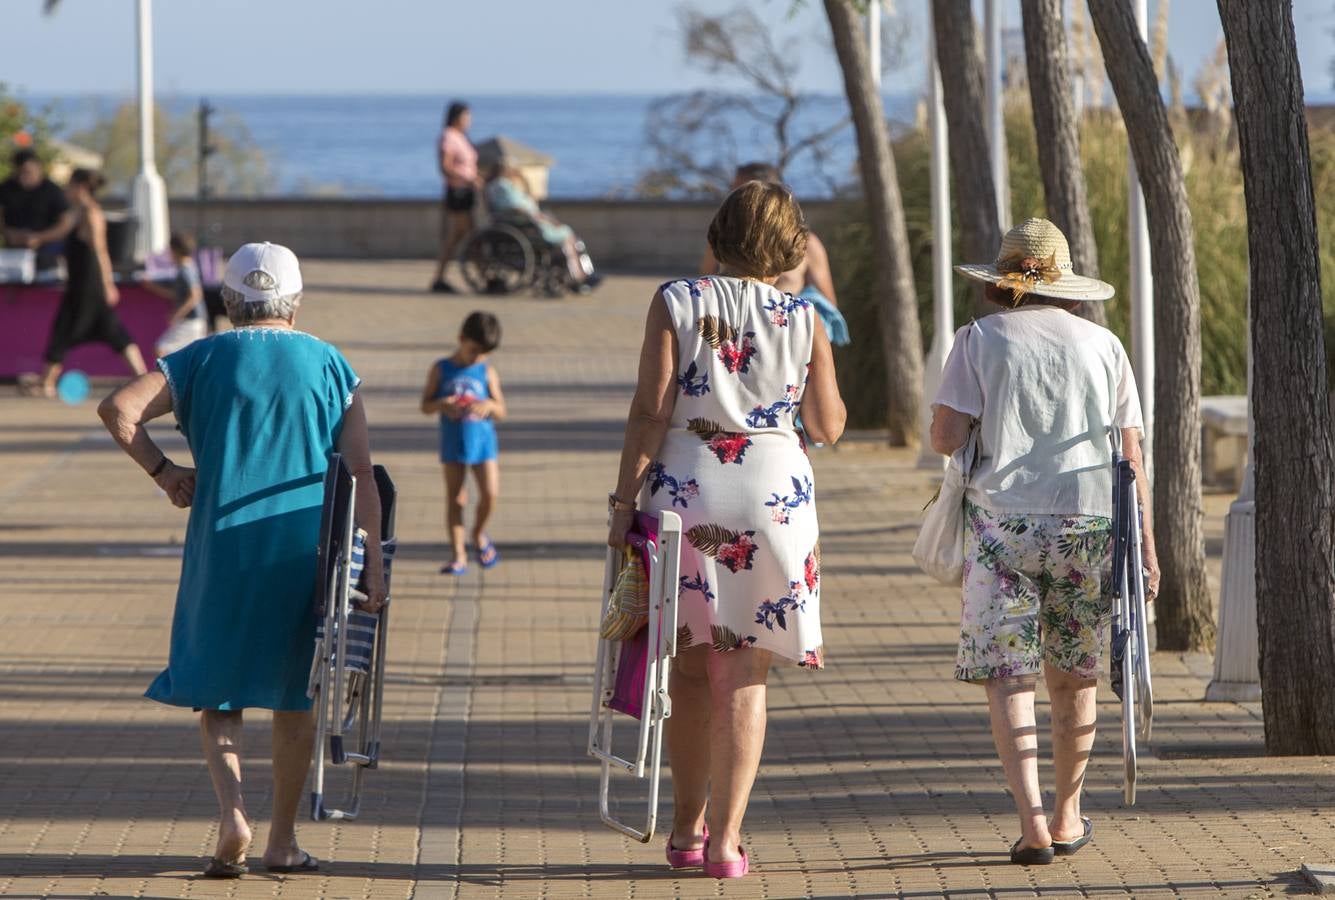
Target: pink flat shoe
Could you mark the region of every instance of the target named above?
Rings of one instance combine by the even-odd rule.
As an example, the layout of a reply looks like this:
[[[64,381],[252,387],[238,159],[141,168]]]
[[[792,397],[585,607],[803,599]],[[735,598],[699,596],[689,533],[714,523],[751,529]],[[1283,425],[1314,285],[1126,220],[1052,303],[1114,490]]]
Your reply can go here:
[[[749,858],[744,848],[739,848],[742,855],[740,859],[720,862],[708,862],[708,843],[706,839],[705,850],[705,856],[703,866],[705,875],[718,879],[740,878],[746,876],[749,871]]]
[[[669,865],[672,869],[697,868],[704,866],[706,857],[704,848],[682,850],[674,848],[672,844],[672,836],[670,833],[666,845],[666,857]],[[704,826],[704,837],[707,844],[708,838],[708,827]]]

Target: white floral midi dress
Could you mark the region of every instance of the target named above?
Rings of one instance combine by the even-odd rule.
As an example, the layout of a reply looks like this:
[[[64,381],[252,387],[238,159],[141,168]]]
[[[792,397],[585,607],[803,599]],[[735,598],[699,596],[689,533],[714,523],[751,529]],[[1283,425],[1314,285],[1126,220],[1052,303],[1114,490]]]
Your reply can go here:
[[[679,348],[675,409],[660,452],[649,468],[639,507],[649,513],[672,509],[683,519],[678,635],[679,650],[705,642],[719,652],[761,647],[804,667],[823,668],[823,647],[819,616],[820,588],[818,529],[812,468],[795,423],[807,380],[816,314],[810,302],[756,281],[722,276],[670,282],[660,289],[675,328]]]

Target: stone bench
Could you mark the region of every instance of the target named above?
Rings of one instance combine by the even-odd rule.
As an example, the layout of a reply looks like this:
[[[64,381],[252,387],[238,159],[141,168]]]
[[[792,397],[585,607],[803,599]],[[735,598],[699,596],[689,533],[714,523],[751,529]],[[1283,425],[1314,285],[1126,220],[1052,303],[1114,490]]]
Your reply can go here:
[[[1207,484],[1233,490],[1240,488],[1247,460],[1249,422],[1247,396],[1205,396],[1201,401],[1202,437],[1202,479]]]

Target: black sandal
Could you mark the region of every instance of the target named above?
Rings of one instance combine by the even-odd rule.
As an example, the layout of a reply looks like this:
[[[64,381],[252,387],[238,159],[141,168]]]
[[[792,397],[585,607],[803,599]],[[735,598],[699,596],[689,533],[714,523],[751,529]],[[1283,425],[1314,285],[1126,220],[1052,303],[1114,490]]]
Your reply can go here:
[[[1056,856],[1071,856],[1091,841],[1093,830],[1092,821],[1088,818],[1082,816],[1082,822],[1084,826],[1084,832],[1082,836],[1072,841],[1053,841],[1052,846]]]
[[[1028,847],[1020,849],[1021,838],[1014,843],[1010,852],[1010,863],[1020,865],[1044,865],[1051,864],[1055,857],[1054,846],[1039,848]]]
[[[319,870],[318,860],[303,850],[304,857],[300,863],[292,865],[265,866],[267,872],[274,874],[295,874],[315,872]]]
[[[214,879],[235,879],[247,874],[249,870],[244,862],[229,862],[215,857],[210,860],[208,865],[202,874],[202,877]]]

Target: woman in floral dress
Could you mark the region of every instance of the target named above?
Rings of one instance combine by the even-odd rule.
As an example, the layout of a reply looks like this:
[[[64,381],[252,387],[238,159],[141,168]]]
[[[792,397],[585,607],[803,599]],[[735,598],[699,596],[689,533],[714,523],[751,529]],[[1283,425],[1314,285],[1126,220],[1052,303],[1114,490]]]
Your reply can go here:
[[[804,431],[813,440],[832,444],[842,433],[846,413],[838,392],[828,336],[809,302],[774,289],[773,282],[804,257],[806,230],[798,204],[783,186],[752,181],[736,189],[720,207],[709,229],[709,244],[723,268],[718,276],[669,282],[656,292],[649,310],[636,393],[630,412],[617,487],[612,496],[611,546],[622,546],[636,506],[649,513],[670,509],[682,517],[685,537],[681,559],[678,654],[671,676],[672,713],[667,732],[676,808],[666,856],[674,867],[702,866],[715,878],[745,875],[748,866],[739,831],[765,738],[765,679],[773,656],[814,670],[823,666],[818,539],[814,479],[796,423],[800,411]]]

